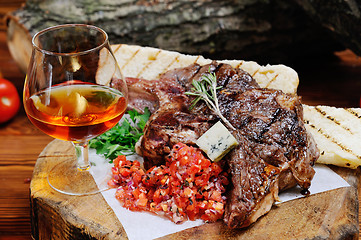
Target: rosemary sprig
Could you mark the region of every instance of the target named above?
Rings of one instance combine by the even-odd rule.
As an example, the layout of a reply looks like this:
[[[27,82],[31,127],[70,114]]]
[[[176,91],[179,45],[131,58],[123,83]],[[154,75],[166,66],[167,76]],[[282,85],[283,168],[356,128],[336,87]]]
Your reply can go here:
[[[217,95],[216,91],[222,87],[220,86],[217,87],[217,79],[215,73],[211,73],[211,71],[209,68],[209,73],[203,74],[201,79],[199,81],[193,80],[192,83],[193,87],[192,87],[190,92],[186,92],[185,94],[193,96],[197,96],[196,97],[192,102],[192,106],[191,104],[190,109],[193,109],[197,103],[201,100],[203,100],[212,111],[219,116],[224,123],[230,128],[235,131],[235,129],[229,121],[222,115],[220,110],[219,107]]]

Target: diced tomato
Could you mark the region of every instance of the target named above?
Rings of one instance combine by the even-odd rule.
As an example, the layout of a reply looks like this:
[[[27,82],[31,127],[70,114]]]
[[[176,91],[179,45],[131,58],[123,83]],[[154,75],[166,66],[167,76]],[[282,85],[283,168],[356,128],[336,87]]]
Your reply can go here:
[[[216,201],[221,202],[222,200],[221,192],[215,190],[215,192],[214,190],[210,196],[210,199]]]
[[[179,159],[181,160],[179,160],[181,165],[187,165],[189,163],[189,159],[188,156],[184,156]]]
[[[139,168],[140,166],[140,162],[135,160],[135,162],[134,160],[132,165]]]
[[[139,170],[134,171],[132,177],[133,175],[133,182],[137,185],[142,181],[142,177],[144,174],[144,173],[141,169]]]
[[[175,176],[177,171],[177,162],[175,161],[171,163],[169,167],[170,173],[172,176]]]
[[[139,189],[140,188],[138,188],[134,189],[134,191],[132,193],[135,199],[139,199],[139,196],[141,193]]]
[[[107,185],[113,188],[117,187],[118,185],[118,181],[114,180],[115,179],[110,179],[107,184],[109,184]]]
[[[147,196],[143,193],[142,192],[139,196],[138,205],[142,207],[146,207],[148,200],[146,197]]]
[[[194,211],[194,208],[193,210],[189,210],[187,206],[187,215],[190,221],[191,219],[193,221],[197,219],[197,212]]]
[[[202,169],[204,169],[208,168],[211,164],[211,162],[209,161],[205,161],[207,160],[200,159],[199,162],[200,160],[200,165]]]
[[[111,170],[113,175],[115,175],[119,173],[118,170],[118,168],[114,167],[113,166]]]
[[[202,195],[204,199],[209,199],[209,192],[208,191],[204,191]]]
[[[163,199],[163,197],[161,189],[156,189],[158,190],[155,190],[153,197],[153,201],[157,203],[161,202]]]
[[[202,169],[200,165],[192,165],[191,167],[190,165],[189,173],[192,174],[198,173],[201,169]]]
[[[183,195],[186,197],[191,197],[193,192],[192,189],[191,189],[188,187],[186,187],[183,191]]]
[[[209,175],[205,174],[203,174],[195,178],[195,181],[194,181],[197,186],[204,186],[208,184],[209,179]]]
[[[153,196],[154,198],[155,189],[154,188],[150,188],[149,190],[148,188],[147,197],[153,201],[154,201]]]
[[[126,160],[126,156],[125,155],[121,155],[119,156],[115,159],[113,160],[114,166],[118,167],[116,166],[118,166],[120,162],[125,162]]]
[[[215,221],[223,216],[226,197],[222,195],[225,193],[225,187],[228,183],[227,175],[218,163],[213,163],[203,155],[199,149],[178,143],[173,148],[166,160],[166,165],[159,166],[155,166],[145,172],[141,167],[138,161],[131,162],[124,156],[117,157],[114,161],[114,166],[112,169],[113,178],[107,183],[110,187],[118,187],[116,193],[116,197],[121,203],[123,207],[136,211],[147,211],[156,212],[161,211],[173,221],[179,223],[188,220],[202,219],[205,221]]]
[[[179,150],[178,151],[178,156],[181,157],[188,155],[189,151],[189,150],[185,145],[181,144],[178,145],[181,146]]]
[[[221,167],[216,163],[213,163],[211,166],[211,168],[215,176],[217,176],[223,171]]]
[[[124,177],[128,177],[132,172],[131,173],[130,169],[125,168],[121,168],[118,170],[120,175]]]

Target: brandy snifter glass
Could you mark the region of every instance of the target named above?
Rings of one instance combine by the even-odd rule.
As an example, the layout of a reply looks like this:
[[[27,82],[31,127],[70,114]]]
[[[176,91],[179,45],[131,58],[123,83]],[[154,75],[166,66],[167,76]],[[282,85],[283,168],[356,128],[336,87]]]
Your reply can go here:
[[[51,187],[62,193],[72,195],[82,195],[93,194],[103,190],[108,187],[100,188],[91,180],[91,176],[88,171],[91,166],[89,159],[88,148],[89,140],[100,135],[115,126],[122,117],[127,107],[128,99],[127,87],[111,49],[106,32],[97,27],[83,24],[68,24],[48,28],[35,34],[32,40],[32,54],[24,86],[23,98],[25,110],[31,122],[45,133],[55,138],[72,142],[76,153],[76,159],[71,159],[58,163],[49,171],[47,178]]]

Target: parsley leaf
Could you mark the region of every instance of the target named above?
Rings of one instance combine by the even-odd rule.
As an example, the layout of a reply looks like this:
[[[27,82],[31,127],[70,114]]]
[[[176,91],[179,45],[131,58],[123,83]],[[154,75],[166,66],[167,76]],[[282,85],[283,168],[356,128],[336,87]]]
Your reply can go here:
[[[135,153],[135,144],[143,134],[144,127],[150,116],[150,112],[148,108],[145,108],[143,115],[134,110],[130,110],[126,113],[130,117],[124,117],[122,123],[118,124],[108,131],[97,137],[89,141],[89,147],[96,149],[96,153],[103,156],[108,159],[112,162],[118,155],[129,155]]]

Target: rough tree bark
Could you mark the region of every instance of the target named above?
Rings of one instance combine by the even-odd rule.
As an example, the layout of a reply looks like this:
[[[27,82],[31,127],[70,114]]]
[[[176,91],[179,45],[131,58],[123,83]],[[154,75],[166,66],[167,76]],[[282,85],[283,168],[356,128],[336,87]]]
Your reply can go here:
[[[84,23],[97,25],[105,30],[109,35],[112,44],[122,43],[156,47],[191,54],[200,54],[215,59],[220,58],[254,60],[262,64],[285,62],[304,55],[312,54],[312,55],[341,49],[343,47],[329,35],[325,31],[321,26],[313,23],[298,4],[294,1],[280,0],[201,0],[183,0],[179,1],[171,0],[146,1],[142,0],[81,0],[75,1],[65,0],[28,0],[24,6],[8,16],[8,26],[9,48],[15,59],[26,69],[27,60],[29,56],[30,38],[38,31],[47,27],[65,23]]]
[[[303,0],[295,0],[305,11],[313,20],[317,24],[318,24],[326,29],[340,42],[346,47],[352,49],[357,55],[361,56],[361,0],[349,0],[335,1],[323,0],[319,1]]]

